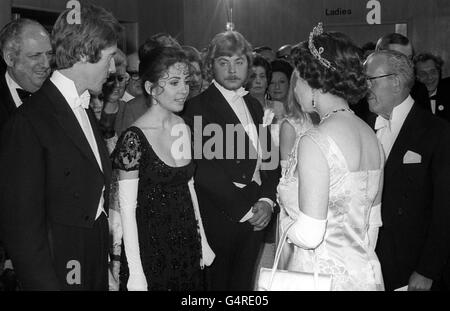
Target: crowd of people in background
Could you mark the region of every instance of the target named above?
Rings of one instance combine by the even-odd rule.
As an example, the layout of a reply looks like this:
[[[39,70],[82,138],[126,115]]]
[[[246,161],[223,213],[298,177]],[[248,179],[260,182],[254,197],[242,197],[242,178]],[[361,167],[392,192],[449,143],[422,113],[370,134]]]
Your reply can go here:
[[[320,23],[304,38],[275,50],[267,46],[254,47],[237,30],[218,33],[204,50],[181,44],[167,32],[148,37],[136,52],[117,47],[122,28],[113,15],[97,5],[81,5],[81,25],[67,23],[68,10],[61,13],[50,34],[36,21],[21,18],[10,22],[0,31],[0,177],[0,290],[167,290],[172,291],[255,290],[260,266],[272,267],[280,235],[287,231],[287,241],[278,268],[288,270],[332,274],[332,290],[450,290],[450,79],[442,76],[444,61],[440,56],[427,51],[416,52],[409,38],[395,32],[359,47],[344,33],[327,32]]]

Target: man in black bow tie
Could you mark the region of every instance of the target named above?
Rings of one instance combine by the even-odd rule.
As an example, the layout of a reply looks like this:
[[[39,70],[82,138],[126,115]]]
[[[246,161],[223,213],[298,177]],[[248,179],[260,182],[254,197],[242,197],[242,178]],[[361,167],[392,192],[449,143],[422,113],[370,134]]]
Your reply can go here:
[[[99,94],[109,74],[115,72],[114,55],[117,49],[117,42],[122,28],[116,19],[104,9],[86,2],[80,8],[81,25],[70,19],[70,8],[60,14],[52,30],[52,40],[55,44],[55,70],[36,92],[35,80],[27,80],[35,93],[19,107],[3,127],[0,143],[0,176],[5,182],[0,182],[0,234],[13,263],[22,288],[28,290],[108,290],[108,223],[107,218],[111,165],[108,152],[102,138],[92,111],[88,110],[90,93]]]
[[[50,74],[50,67],[52,54],[52,50],[49,35],[42,25],[35,21],[27,19],[19,19],[11,22],[4,27],[0,32],[0,47],[6,68],[0,71],[0,129],[15,109],[21,105],[30,95],[38,90]]]
[[[416,79],[423,83],[427,88],[430,99],[430,103],[429,110],[434,114],[450,122],[450,77],[442,78],[442,68],[444,64],[443,59],[430,53],[422,53],[417,55],[414,59],[416,75]]]
[[[270,149],[270,132],[267,127],[263,127],[263,111],[259,102],[245,91],[243,87],[249,71],[249,66],[252,62],[251,46],[239,32],[229,31],[217,35],[212,41],[207,54],[206,68],[214,79],[209,88],[186,103],[184,117],[187,124],[191,127],[194,137],[201,137],[194,141],[194,154],[197,170],[194,178],[205,230],[209,242],[216,255],[214,262],[207,270],[209,290],[252,290],[253,273],[256,268],[258,252],[262,244],[263,232],[271,219],[276,200],[275,196],[278,179],[278,150]],[[272,151],[268,157],[260,156],[260,152],[268,151]],[[212,127],[214,130],[214,137],[210,137]],[[215,142],[212,148],[211,141]]]

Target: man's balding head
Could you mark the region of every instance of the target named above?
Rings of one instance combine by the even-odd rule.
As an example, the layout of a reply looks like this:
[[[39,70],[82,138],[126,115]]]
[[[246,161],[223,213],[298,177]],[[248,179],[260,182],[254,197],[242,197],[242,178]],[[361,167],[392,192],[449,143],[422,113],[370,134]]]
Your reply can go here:
[[[50,66],[52,59],[52,49],[49,35],[42,25],[32,20],[26,19],[18,19],[7,24],[0,32],[0,48],[9,73],[12,79],[24,89],[30,92],[35,92],[40,88],[50,73]]]

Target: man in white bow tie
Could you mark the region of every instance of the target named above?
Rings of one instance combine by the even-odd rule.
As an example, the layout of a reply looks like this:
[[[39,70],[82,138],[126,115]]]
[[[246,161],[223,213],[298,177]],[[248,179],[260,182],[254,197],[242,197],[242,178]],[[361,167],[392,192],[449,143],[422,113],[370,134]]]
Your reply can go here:
[[[374,126],[378,137],[385,151],[386,158],[382,199],[382,216],[383,226],[380,231],[376,251],[381,263],[386,290],[394,290],[400,288],[411,290],[448,290],[450,283],[450,187],[450,125],[420,108],[420,103],[415,102],[410,95],[411,88],[414,83],[414,71],[412,62],[404,54],[394,51],[379,51],[370,55],[365,62],[365,67],[369,89],[368,101],[370,110],[378,115]]]
[[[88,110],[90,92],[99,93],[110,72],[116,71],[113,58],[117,48],[117,42],[121,26],[111,14],[102,8],[83,2],[80,13],[81,24],[76,23],[69,8],[61,14],[55,24],[51,35],[55,51],[56,71],[30,99],[18,108],[17,112],[6,124],[1,138],[0,165],[0,175],[3,180],[0,184],[0,233],[5,242],[7,250],[13,260],[21,286],[26,290],[108,290],[108,241],[107,202],[111,171],[108,153],[96,124],[92,111]]]
[[[271,142],[270,133],[265,126],[263,131],[263,112],[260,103],[242,88],[246,81],[252,59],[252,51],[250,45],[239,32],[229,31],[214,36],[207,53],[206,68],[214,79],[209,88],[186,103],[184,115],[187,124],[191,127],[194,138],[194,155],[197,166],[197,170],[194,178],[205,231],[216,257],[212,266],[207,268],[209,290],[253,290],[252,280],[259,250],[262,244],[263,232],[273,215],[276,199],[276,187],[279,176],[278,161],[270,157],[263,157],[262,153],[278,157],[278,151],[270,149],[270,144],[263,142]],[[213,125],[217,131],[213,132],[214,137],[207,133]],[[210,145],[215,140],[214,148]],[[201,137],[200,142],[195,137]]]

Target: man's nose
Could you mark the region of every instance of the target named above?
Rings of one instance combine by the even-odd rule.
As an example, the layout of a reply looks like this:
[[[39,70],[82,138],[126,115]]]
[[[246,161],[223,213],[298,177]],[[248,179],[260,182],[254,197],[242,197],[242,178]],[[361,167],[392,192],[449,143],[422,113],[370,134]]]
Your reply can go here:
[[[235,73],[236,71],[236,65],[232,63],[229,65],[229,72],[231,73]]]

